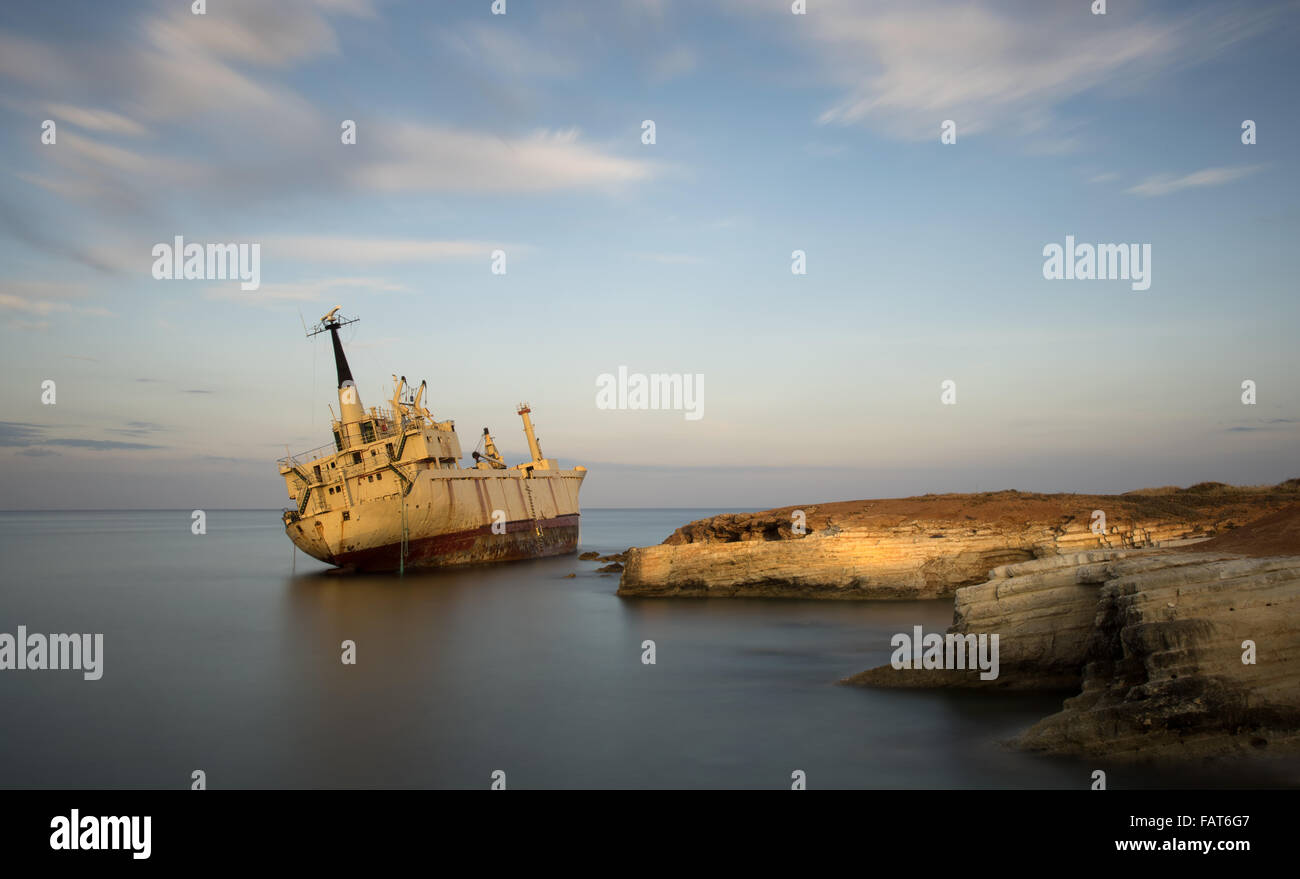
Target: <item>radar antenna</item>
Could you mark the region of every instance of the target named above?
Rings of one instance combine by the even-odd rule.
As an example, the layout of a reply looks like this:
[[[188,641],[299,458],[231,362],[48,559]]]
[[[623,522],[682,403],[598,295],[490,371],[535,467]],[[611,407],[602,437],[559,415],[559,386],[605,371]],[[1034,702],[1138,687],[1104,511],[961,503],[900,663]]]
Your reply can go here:
[[[306,337],[310,338],[321,333],[337,329],[358,322],[360,318],[346,318],[338,314],[342,306],[335,306],[321,318],[317,326],[307,332]]]

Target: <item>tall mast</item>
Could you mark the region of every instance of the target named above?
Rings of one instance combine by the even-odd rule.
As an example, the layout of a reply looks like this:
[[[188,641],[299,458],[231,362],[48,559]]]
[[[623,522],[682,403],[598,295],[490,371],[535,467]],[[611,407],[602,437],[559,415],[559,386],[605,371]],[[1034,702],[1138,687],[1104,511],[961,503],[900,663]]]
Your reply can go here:
[[[326,331],[330,333],[336,368],[340,409],[339,419],[342,437],[346,438],[348,445],[361,440],[360,422],[366,417],[339,335],[339,328],[358,322],[357,318],[347,319],[341,318],[338,314],[340,307],[337,306],[321,318],[319,327],[308,333],[308,338]]]

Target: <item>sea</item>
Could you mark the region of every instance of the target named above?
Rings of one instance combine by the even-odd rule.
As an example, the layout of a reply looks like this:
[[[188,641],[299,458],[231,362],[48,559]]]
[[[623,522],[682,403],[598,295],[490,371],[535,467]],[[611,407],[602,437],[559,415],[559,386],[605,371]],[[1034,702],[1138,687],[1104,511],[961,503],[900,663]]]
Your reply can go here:
[[[847,675],[888,662],[894,633],[944,630],[952,621],[952,601],[854,602],[808,600],[623,598],[616,595],[619,577],[575,556],[450,570],[364,575],[339,573],[293,549],[274,510],[206,511],[206,533],[193,534],[191,510],[0,513],[0,633],[102,633],[102,677],[90,681],[78,670],[0,669],[0,788],[189,789],[200,777],[208,789],[527,788],[925,789],[1044,788],[1089,789],[1102,769],[1108,788],[1196,788],[1274,786],[1276,770],[1235,765],[1168,769],[1043,756],[1009,749],[1006,741],[1059,707],[1068,694],[869,690],[839,684]],[[582,549],[608,553],[660,542],[680,525],[722,509],[589,509],[582,516]]]

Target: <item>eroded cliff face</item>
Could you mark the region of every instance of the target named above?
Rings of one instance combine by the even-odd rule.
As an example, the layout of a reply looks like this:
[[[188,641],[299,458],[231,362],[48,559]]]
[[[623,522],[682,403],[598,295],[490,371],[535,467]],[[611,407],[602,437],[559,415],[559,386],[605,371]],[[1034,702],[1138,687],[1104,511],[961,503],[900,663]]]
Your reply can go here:
[[[1060,712],[1038,722],[1015,742],[1027,750],[1122,759],[1300,752],[1300,505],[1296,505],[1296,479],[1269,490],[1243,490],[1214,485],[1121,496],[1031,495],[1010,492],[805,506],[807,534],[796,534],[794,508],[708,518],[682,527],[660,546],[629,550],[619,594],[656,596],[755,596],[865,599],[954,597],[953,635],[999,637],[998,676],[982,680],[981,669],[896,669],[890,664],[852,676],[845,683],[889,687],[957,687],[1071,691]],[[1089,528],[1093,509],[1107,513],[1107,529],[1099,536]]]
[[[1293,753],[1300,748],[1300,509],[1293,507],[1223,537],[1181,549],[1088,552],[1006,566],[995,570],[987,582],[959,590],[955,600],[953,634],[1000,634],[1000,672],[997,680],[982,681],[977,671],[876,668],[847,679],[848,684],[895,687],[972,687],[1075,690],[1060,712],[1038,722],[1015,742],[1019,747],[1046,752],[1109,757],[1200,757],[1242,753]]]
[[[888,664],[851,677],[845,682],[859,685],[918,688],[961,687],[1024,690],[1077,690],[1081,682],[1087,646],[1093,633],[1100,585],[1113,575],[1114,563],[1136,556],[1141,550],[1092,550],[993,568],[986,582],[958,590],[954,600],[954,622],[948,631],[957,634],[999,634],[1000,671],[996,680],[982,681],[975,670],[917,669],[896,670]]]
[[[1140,568],[1124,565],[1100,589],[1094,628],[1088,640],[1080,695],[1066,701],[1061,712],[1042,720],[1017,740],[1022,748],[1058,753],[1128,756],[1215,756],[1244,751],[1295,752],[1300,744],[1300,556],[1225,559],[1187,554]]]
[[[912,599],[948,597],[961,587],[983,582],[993,567],[1086,550],[1132,549],[1203,538],[1235,527],[1295,499],[1295,493],[1221,497],[1207,495],[1137,496],[1034,495],[1014,491],[977,495],[948,495],[790,507],[758,513],[720,515],[682,526],[661,545],[629,550],[619,595],[678,597],[784,597],[846,599]],[[1107,514],[1105,531],[1098,535],[1091,530],[1095,509]],[[797,508],[803,511],[805,534],[796,533]]]

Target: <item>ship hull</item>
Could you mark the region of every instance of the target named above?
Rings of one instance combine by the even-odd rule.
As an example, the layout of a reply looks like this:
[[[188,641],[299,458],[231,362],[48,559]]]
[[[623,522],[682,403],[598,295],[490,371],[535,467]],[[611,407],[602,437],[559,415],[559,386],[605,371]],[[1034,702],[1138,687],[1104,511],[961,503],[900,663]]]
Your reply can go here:
[[[578,495],[585,471],[538,471],[526,477],[518,471],[444,470],[411,470],[411,483],[396,479],[391,471],[387,480],[361,482],[344,494],[310,496],[304,514],[285,513],[285,532],[299,549],[313,557],[338,567],[362,571],[395,571],[403,568],[460,566],[556,556],[577,551],[580,521]]]
[[[578,515],[546,520],[535,529],[533,521],[506,522],[506,534],[494,534],[489,526],[472,530],[408,540],[403,563],[402,547],[399,543],[341,553],[331,562],[346,569],[362,571],[390,571],[405,567],[445,567],[513,561],[569,554],[577,550],[579,535]]]

